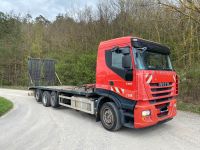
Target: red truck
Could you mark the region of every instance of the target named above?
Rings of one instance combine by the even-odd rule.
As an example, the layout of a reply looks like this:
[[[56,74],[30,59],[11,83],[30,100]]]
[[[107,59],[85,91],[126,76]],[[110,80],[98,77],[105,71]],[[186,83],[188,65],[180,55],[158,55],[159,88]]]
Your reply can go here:
[[[170,120],[177,114],[176,103],[176,98],[178,94],[178,78],[176,73],[172,67],[169,55],[171,50],[167,47],[157,43],[139,38],[130,36],[126,37],[123,37],[101,42],[99,46],[96,65],[96,83],[92,84],[84,85],[80,87],[72,86],[33,86],[28,89],[34,90],[36,101],[42,102],[45,107],[52,106],[54,109],[60,106],[64,106],[91,114],[96,116],[96,121],[100,121],[105,129],[112,131],[118,130],[123,126],[131,128],[142,128],[165,122]]]

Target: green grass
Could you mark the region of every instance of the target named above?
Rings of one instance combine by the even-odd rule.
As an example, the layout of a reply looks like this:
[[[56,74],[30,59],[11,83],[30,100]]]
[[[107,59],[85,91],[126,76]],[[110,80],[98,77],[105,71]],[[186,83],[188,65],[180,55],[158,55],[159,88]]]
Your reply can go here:
[[[186,102],[188,103],[178,100],[178,105],[177,103],[178,109],[178,110],[189,111],[191,112],[200,114],[200,104],[194,104],[190,103]]]
[[[13,103],[10,101],[4,98],[0,97],[0,116],[1,116],[7,112],[12,108],[13,108]]]

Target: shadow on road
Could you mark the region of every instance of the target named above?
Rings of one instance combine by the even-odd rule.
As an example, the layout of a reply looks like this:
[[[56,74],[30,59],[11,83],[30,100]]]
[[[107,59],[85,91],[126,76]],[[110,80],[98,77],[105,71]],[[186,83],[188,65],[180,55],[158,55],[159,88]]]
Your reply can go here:
[[[169,122],[164,123],[160,124],[159,124],[145,128],[139,129],[130,128],[122,127],[121,130],[115,132],[107,131],[109,132],[119,134],[124,134],[133,136],[143,136],[149,134],[157,134],[159,130],[160,131],[168,131],[166,130],[170,129],[174,127],[170,125]],[[77,117],[77,119],[81,119],[85,121],[89,122],[93,124],[97,124],[95,125],[99,127],[100,128],[104,128],[101,125],[100,121],[98,122],[96,122],[96,120],[95,116],[76,110],[73,110],[69,108],[63,107],[59,107],[58,109],[59,111],[63,111],[63,113],[71,113],[69,114],[74,116],[72,117]]]

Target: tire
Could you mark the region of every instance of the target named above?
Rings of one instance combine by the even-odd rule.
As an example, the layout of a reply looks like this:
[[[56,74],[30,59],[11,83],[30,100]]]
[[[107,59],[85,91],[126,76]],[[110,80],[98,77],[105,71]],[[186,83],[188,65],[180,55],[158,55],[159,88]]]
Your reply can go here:
[[[112,102],[107,102],[103,104],[100,110],[100,119],[102,124],[104,128],[110,131],[115,131],[119,130],[122,126],[121,122],[120,115],[119,111],[115,104]]]
[[[45,107],[49,107],[50,105],[50,100],[51,96],[49,92],[48,91],[44,91],[42,95],[42,103]]]
[[[54,108],[56,108],[60,106],[59,104],[58,97],[57,93],[56,92],[52,92],[51,95],[50,101],[50,105]]]
[[[38,89],[36,89],[35,94],[35,98],[37,102],[41,102],[42,100],[42,91]]]

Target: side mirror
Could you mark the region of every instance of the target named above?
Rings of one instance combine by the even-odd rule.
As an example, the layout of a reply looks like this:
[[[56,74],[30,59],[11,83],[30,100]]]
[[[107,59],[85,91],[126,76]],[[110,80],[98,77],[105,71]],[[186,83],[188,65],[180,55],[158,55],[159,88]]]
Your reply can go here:
[[[131,69],[132,65],[130,64],[132,64],[131,57],[130,55],[124,55],[122,58],[122,67],[126,69]]]
[[[118,52],[120,48],[117,46],[113,48],[112,51],[117,52]]]

